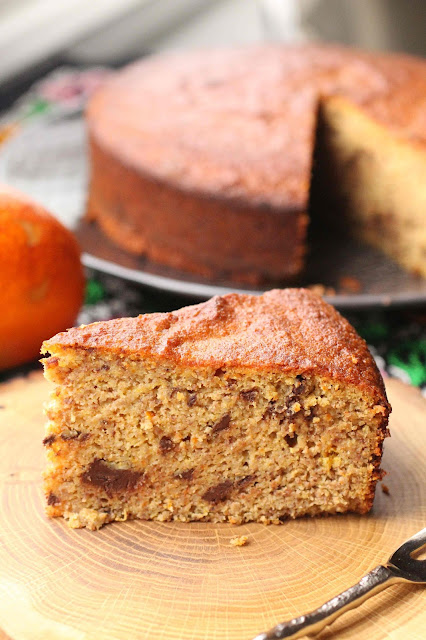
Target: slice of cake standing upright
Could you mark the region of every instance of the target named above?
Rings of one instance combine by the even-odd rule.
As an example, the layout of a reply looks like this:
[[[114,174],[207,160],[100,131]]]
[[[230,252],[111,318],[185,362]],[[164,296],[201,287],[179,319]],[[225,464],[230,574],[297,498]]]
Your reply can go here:
[[[366,345],[347,321],[315,294],[300,289],[273,290],[261,296],[231,294],[170,313],[157,313],[82,326],[57,335],[43,344],[45,376],[55,384],[47,411],[48,423],[44,441],[49,453],[45,484],[49,516],[65,516],[71,526],[97,528],[107,522],[132,518],[187,521],[280,523],[287,518],[325,513],[367,512],[372,506],[390,408],[380,375]]]

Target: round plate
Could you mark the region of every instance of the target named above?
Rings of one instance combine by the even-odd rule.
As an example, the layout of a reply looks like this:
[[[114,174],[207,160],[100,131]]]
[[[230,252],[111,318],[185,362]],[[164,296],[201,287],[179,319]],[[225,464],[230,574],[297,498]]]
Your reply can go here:
[[[337,293],[324,296],[328,302],[341,309],[350,308],[421,304],[426,302],[426,280],[405,272],[394,262],[381,253],[363,244],[331,237],[321,238],[317,236],[311,243],[305,275],[296,282],[292,282],[292,286],[311,286],[317,284],[328,289],[335,289]],[[153,263],[144,257],[130,255],[118,247],[106,237],[96,224],[81,221],[76,230],[77,236],[83,251],[83,263],[93,269],[150,287],[200,300],[234,291],[243,293],[260,294],[269,289],[286,285],[282,282],[271,282],[263,287],[254,288],[219,280],[214,282]],[[359,293],[339,292],[339,288],[348,280],[351,286],[359,285]]]
[[[0,148],[0,180],[28,194],[52,211],[63,223],[76,231],[83,251],[83,263],[90,268],[162,291],[178,294],[197,300],[234,291],[259,294],[269,288],[286,286],[285,282],[271,282],[263,287],[253,288],[221,280],[211,281],[153,263],[145,258],[130,255],[113,244],[97,227],[80,220],[84,211],[87,188],[88,168],[84,122],[79,117],[66,120],[55,118],[27,127]],[[309,242],[310,250],[305,274],[293,286],[321,285],[329,294],[331,288],[336,292],[325,296],[326,300],[340,309],[396,305],[415,305],[426,303],[426,280],[406,272],[380,252],[346,238],[320,237],[315,234]],[[352,292],[344,289],[345,283],[350,285]]]

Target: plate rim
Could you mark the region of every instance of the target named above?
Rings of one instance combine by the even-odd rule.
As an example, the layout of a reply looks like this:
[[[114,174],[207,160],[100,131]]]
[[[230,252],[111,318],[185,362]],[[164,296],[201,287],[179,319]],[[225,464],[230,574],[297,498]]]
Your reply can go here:
[[[252,295],[261,295],[271,287],[255,289],[244,289],[222,285],[194,282],[151,273],[143,270],[123,266],[115,262],[98,257],[83,250],[81,257],[83,265],[96,271],[155,289],[196,299],[207,299],[215,295],[224,295],[231,292]],[[341,294],[333,296],[323,296],[324,300],[335,307],[347,309],[362,309],[378,307],[386,308],[401,306],[420,306],[426,303],[426,293],[409,293],[388,294],[378,294],[365,293],[357,294]]]

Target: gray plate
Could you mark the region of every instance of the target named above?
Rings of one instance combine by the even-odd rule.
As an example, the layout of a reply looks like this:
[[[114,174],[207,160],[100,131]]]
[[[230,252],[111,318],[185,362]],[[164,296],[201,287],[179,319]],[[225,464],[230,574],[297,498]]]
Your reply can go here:
[[[319,283],[325,286],[336,288],[336,295],[326,296],[327,301],[341,309],[398,305],[399,306],[426,304],[426,280],[407,273],[380,252],[362,244],[346,239],[321,238],[317,237],[311,243],[311,249],[305,275],[291,286],[305,286]],[[248,293],[259,294],[268,289],[285,285],[281,282],[272,282],[260,288],[245,287],[225,281],[211,281],[158,265],[144,258],[128,254],[112,243],[96,225],[82,221],[78,226],[77,233],[83,252],[83,263],[90,268],[157,289],[201,300],[233,291]],[[357,279],[361,284],[360,293],[352,294],[338,291],[340,278],[349,276]]]

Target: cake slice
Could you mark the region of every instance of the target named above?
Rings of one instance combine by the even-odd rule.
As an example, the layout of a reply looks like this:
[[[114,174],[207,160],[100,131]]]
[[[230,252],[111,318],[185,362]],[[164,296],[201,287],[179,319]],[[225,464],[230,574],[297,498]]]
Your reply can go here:
[[[370,117],[359,107],[341,96],[331,96],[320,103],[317,136],[317,158],[311,186],[311,215],[318,228],[332,229],[363,241],[384,252],[408,270],[426,278],[426,226],[425,219],[426,197],[426,150],[415,140],[406,140]]]
[[[187,521],[280,523],[287,518],[338,512],[367,512],[372,505],[376,482],[381,476],[380,461],[390,408],[380,375],[366,345],[346,320],[314,293],[301,289],[273,290],[261,296],[230,294],[170,313],[156,313],[81,326],[59,334],[43,343],[45,376],[56,385],[47,408],[48,423],[44,443],[48,450],[48,465],[45,477],[48,516],[64,516],[72,527],[97,528],[107,522],[132,518]]]

